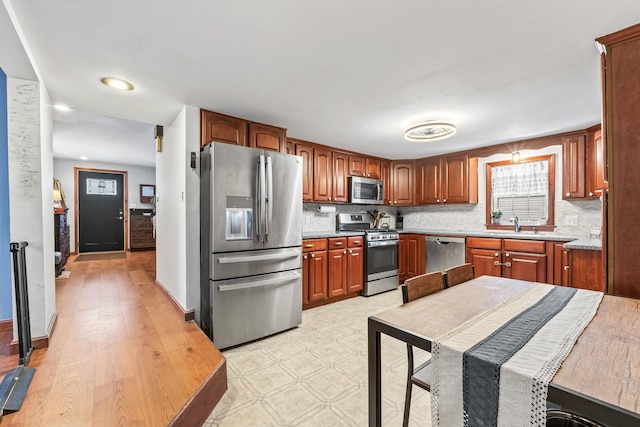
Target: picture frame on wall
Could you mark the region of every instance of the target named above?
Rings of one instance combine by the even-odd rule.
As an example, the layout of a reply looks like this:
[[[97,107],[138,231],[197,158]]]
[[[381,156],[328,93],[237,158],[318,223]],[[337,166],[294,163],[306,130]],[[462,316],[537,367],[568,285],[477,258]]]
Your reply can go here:
[[[152,203],[152,200],[155,195],[155,185],[147,184],[140,184],[140,202],[143,203]]]

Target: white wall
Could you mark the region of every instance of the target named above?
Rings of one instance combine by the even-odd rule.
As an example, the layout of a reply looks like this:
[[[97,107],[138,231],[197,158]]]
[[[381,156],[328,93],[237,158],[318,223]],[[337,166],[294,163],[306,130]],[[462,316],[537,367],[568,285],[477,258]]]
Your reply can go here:
[[[8,95],[9,171],[10,219],[11,242],[27,241],[26,257],[30,312],[31,332],[33,338],[48,336],[55,314],[54,242],[53,238],[52,159],[52,115],[46,89],[37,82],[12,78],[7,78]],[[14,337],[17,336],[17,322],[14,322]]]
[[[75,249],[76,234],[74,217],[75,213],[75,199],[74,195],[75,189],[75,168],[99,169],[123,171],[127,171],[127,192],[128,208],[151,208],[151,204],[144,204],[140,202],[140,184],[155,184],[156,180],[155,173],[155,168],[140,166],[126,165],[69,159],[59,159],[53,159],[53,176],[60,181],[65,196],[68,212],[70,235],[70,250],[74,253]]]

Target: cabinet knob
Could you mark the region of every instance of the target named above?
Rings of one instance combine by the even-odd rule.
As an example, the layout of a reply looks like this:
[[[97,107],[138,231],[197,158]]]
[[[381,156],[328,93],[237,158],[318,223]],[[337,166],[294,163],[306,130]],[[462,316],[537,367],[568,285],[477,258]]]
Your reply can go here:
[[[367,177],[370,177],[372,175],[368,174],[367,173]]]
[[[345,250],[344,249],[343,254],[345,254],[346,256],[347,251]]]
[[[592,197],[594,196],[594,193],[593,192],[589,192],[589,196]]]
[[[565,271],[566,270],[569,270],[570,266],[567,265],[563,267]]]
[[[497,251],[495,254],[495,257],[498,257],[499,255],[499,254]]]
[[[331,198],[329,197],[326,199],[329,201],[331,201]]]
[[[508,253],[505,254],[506,257],[510,257],[510,254]]]
[[[311,254],[311,258],[314,258],[316,256],[313,254]]]
[[[308,259],[308,257],[309,256],[305,255],[304,254],[303,259]]]
[[[349,253],[352,254],[352,250],[350,248]]]
[[[446,199],[443,199],[443,203],[446,203]]]
[[[394,204],[397,204],[397,201],[394,201]]]
[[[566,197],[570,197],[571,195],[571,193],[567,192],[566,195]]]

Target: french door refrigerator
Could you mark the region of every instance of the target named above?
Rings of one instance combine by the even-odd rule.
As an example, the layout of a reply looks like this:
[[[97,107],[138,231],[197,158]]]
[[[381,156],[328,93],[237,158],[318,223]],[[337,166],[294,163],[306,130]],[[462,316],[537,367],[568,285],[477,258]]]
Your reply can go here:
[[[300,325],[302,317],[302,159],[297,156],[222,143],[213,142],[201,152],[201,296],[200,318],[201,327],[220,350],[273,334]]]

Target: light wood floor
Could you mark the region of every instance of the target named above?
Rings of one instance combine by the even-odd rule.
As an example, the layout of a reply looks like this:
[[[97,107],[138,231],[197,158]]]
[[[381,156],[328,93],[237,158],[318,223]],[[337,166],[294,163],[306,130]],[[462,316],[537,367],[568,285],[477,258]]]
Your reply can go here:
[[[193,322],[187,322],[155,282],[155,251],[127,253],[127,259],[74,262],[75,256],[71,257],[66,268],[71,273],[69,279],[56,279],[56,305],[58,314],[55,329],[48,348],[34,351],[29,366],[37,369],[21,411],[3,417],[1,426],[129,426],[202,425],[226,389],[226,366],[224,358]],[[0,377],[17,365],[17,355],[9,356],[2,345],[0,351]]]

